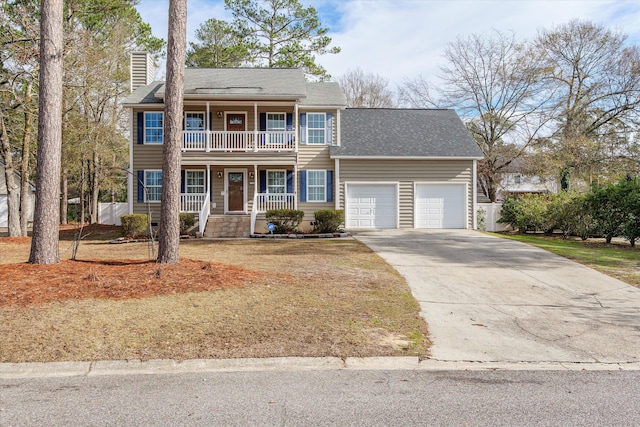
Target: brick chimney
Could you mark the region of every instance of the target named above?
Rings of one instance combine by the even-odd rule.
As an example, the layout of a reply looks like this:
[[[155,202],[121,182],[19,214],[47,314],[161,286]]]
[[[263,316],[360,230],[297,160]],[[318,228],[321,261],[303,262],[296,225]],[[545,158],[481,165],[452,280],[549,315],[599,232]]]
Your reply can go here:
[[[149,84],[153,81],[155,72],[153,59],[149,53],[145,52],[132,52],[130,55],[130,81],[131,93],[138,87]]]

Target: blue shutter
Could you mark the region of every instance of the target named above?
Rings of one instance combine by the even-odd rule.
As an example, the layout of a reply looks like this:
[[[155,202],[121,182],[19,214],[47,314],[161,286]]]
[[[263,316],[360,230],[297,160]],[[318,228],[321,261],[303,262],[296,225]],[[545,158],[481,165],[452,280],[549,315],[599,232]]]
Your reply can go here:
[[[334,192],[333,185],[333,177],[334,171],[330,170],[326,170],[326,188],[327,202],[333,202],[333,196]]]
[[[301,113],[300,116],[300,144],[306,144],[306,135],[306,113]]]
[[[144,113],[142,112],[138,112],[137,115],[137,144],[143,144],[144,142]]]
[[[259,172],[260,182],[260,193],[266,193],[267,187],[267,177],[266,170],[262,170]]]
[[[209,128],[204,130],[213,130],[213,112],[210,112],[209,115]]]
[[[185,193],[186,191],[186,172],[185,170],[181,170],[181,182],[180,189],[181,193]]]
[[[287,131],[291,131],[292,129],[292,123],[293,117],[292,113],[287,113],[286,116],[286,129]]]
[[[144,202],[144,170],[138,170],[137,173],[138,184],[137,185],[137,202]]]
[[[332,128],[333,120],[333,114],[331,113],[327,113],[326,116],[326,142],[328,145],[332,145],[332,141],[333,133]]]
[[[266,131],[267,129],[267,122],[266,113],[260,113],[260,131]]]
[[[306,172],[307,171],[304,170],[300,171],[300,202],[306,202]]]
[[[210,202],[213,202],[213,185],[214,175],[212,171],[210,172],[209,187]]]
[[[293,193],[293,172],[291,171],[287,171],[286,174],[286,192],[289,193]]]

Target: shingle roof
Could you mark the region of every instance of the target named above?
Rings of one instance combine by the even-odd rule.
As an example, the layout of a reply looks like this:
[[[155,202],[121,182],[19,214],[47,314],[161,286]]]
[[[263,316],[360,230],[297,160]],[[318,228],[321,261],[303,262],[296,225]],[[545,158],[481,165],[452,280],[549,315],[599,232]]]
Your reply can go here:
[[[305,81],[303,69],[265,68],[185,68],[184,86],[185,98],[202,97],[208,97],[220,99],[278,99],[301,100],[304,105],[332,105],[343,106],[347,103],[337,83],[309,83]],[[162,103],[165,90],[164,82],[154,82],[149,85],[139,87],[125,99],[124,104],[153,103]]]
[[[341,112],[341,146],[331,147],[331,157],[451,157],[482,158],[482,152],[454,110],[406,109],[347,109]]]

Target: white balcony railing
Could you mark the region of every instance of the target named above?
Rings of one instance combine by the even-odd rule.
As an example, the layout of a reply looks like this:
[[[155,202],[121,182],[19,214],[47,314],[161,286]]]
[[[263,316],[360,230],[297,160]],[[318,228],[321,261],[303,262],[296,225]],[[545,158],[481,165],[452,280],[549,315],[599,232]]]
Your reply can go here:
[[[266,212],[267,210],[280,209],[295,209],[295,199],[296,195],[293,193],[289,193],[271,194],[261,193],[256,195],[256,205],[254,209],[258,212]]]
[[[291,131],[230,132],[224,131],[183,131],[183,151],[243,151],[247,152],[252,151],[295,151],[296,147],[295,132]]]
[[[181,193],[180,198],[180,212],[189,212],[198,213],[201,211],[204,202],[207,197],[207,193]]]

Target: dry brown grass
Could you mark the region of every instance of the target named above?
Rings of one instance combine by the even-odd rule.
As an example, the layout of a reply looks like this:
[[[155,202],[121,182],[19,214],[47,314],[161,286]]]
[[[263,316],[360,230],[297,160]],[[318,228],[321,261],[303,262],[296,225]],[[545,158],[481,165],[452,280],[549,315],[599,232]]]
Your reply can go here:
[[[120,299],[102,295],[20,305],[0,304],[0,362],[170,358],[176,359],[299,356],[354,356],[427,355],[429,346],[426,325],[419,315],[419,307],[403,278],[365,246],[354,240],[336,240],[296,240],[182,241],[181,257],[194,260],[195,269],[182,271],[182,276],[192,275],[191,284],[201,284],[204,280],[202,263],[211,263],[211,274],[219,270],[222,277],[226,277],[222,285],[208,290],[183,288],[179,284],[187,281],[162,274],[153,280],[170,280],[171,291]],[[144,243],[113,245],[104,241],[94,240],[81,243],[78,259],[146,260],[148,245]],[[65,280],[78,286],[109,287],[112,282],[109,270],[95,270],[95,265],[84,262]],[[0,264],[13,264],[26,261],[29,251],[28,242],[7,243],[0,237]],[[132,263],[129,275],[140,273],[140,264]],[[68,242],[61,242],[61,253],[66,253],[64,247]],[[3,275],[3,282],[12,279]]]

